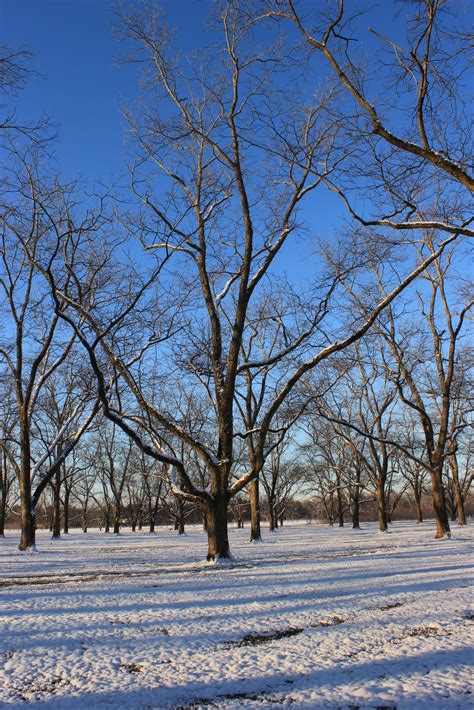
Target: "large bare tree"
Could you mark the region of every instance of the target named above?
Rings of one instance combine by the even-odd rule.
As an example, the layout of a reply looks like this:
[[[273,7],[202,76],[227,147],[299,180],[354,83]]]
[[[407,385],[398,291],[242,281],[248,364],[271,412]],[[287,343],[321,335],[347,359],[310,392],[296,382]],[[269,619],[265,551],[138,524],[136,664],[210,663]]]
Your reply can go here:
[[[118,280],[105,278],[100,270],[84,269],[82,231],[73,224],[66,234],[57,233],[57,245],[66,260],[66,277],[57,274],[52,265],[35,263],[52,285],[57,314],[71,326],[88,353],[98,384],[98,392],[105,415],[131,437],[144,453],[169,466],[175,496],[201,503],[206,515],[209,560],[230,557],[227,523],[229,501],[258,477],[278,433],[277,417],[286,405],[295,420],[304,403],[297,390],[304,377],[319,364],[362,338],[392,301],[467,229],[451,227],[426,257],[414,264],[407,260],[406,273],[362,315],[343,321],[334,305],[340,282],[352,274],[352,289],[363,288],[368,273],[360,268],[366,259],[366,244],[361,240],[350,261],[331,258],[327,271],[317,261],[313,272],[316,283],[301,312],[286,316],[276,332],[275,346],[258,357],[247,358],[253,305],[261,299],[265,284],[278,273],[278,261],[289,241],[296,248],[298,236],[308,230],[301,217],[301,207],[316,190],[331,184],[345,160],[351,159],[351,145],[340,141],[341,126],[328,109],[334,94],[314,99],[304,91],[300,65],[269,33],[256,45],[255,28],[262,17],[256,4],[230,1],[216,5],[218,22],[212,29],[215,45],[188,60],[179,61],[160,15],[153,8],[121,18],[126,36],[136,43],[145,72],[146,99],[138,115],[128,114],[138,153],[132,169],[132,187],[143,208],[139,214],[133,211],[120,222],[139,239],[146,253],[134,254]],[[245,389],[245,373],[258,373],[255,386],[273,366],[265,405],[251,412],[252,430],[242,429],[243,418],[235,412],[239,388]],[[177,383],[204,404],[210,426],[196,433],[193,423],[168,407],[167,393]],[[207,487],[198,485],[181,454],[191,449],[207,472]],[[252,450],[244,470],[236,456],[236,440],[251,440]],[[378,236],[380,260],[398,247]],[[280,308],[270,302],[264,321],[281,320]],[[120,387],[109,388],[106,377],[111,366],[120,378]]]

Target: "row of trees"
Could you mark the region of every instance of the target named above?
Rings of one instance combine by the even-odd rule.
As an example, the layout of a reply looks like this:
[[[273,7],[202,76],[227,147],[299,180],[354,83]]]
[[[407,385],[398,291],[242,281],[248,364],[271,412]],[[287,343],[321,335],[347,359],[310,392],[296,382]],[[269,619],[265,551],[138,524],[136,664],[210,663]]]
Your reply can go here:
[[[35,509],[48,486],[53,488],[58,511],[63,471],[75,455],[83,486],[93,465],[81,448],[100,417],[113,424],[130,462],[143,462],[142,483],[152,465],[166,470],[165,480],[179,503],[202,507],[208,536],[208,559],[230,556],[227,529],[230,506],[248,490],[252,539],[260,538],[259,481],[271,498],[274,472],[303,457],[321,473],[321,495],[360,504],[367,486],[376,491],[381,529],[387,526],[387,501],[395,469],[408,478],[429,478],[438,537],[450,534],[445,487],[449,470],[460,518],[471,479],[469,458],[471,351],[465,334],[473,301],[466,265],[471,230],[468,114],[462,98],[467,44],[442,2],[428,0],[408,5],[404,45],[373,31],[384,52],[375,80],[353,42],[366,37],[360,14],[349,15],[342,0],[318,11],[291,0],[229,0],[213,4],[207,46],[186,59],[179,55],[155,5],[121,16],[121,27],[145,69],[143,103],[126,113],[137,150],[131,162],[131,193],[86,194],[80,185],[65,185],[49,168],[45,130],[3,122],[1,287],[3,291],[0,357],[2,452],[18,481],[21,513],[21,550],[35,545]],[[0,76],[6,91],[24,78],[21,61],[3,51]],[[324,195],[335,194],[347,215],[327,235]],[[306,279],[295,276],[294,254],[305,254],[311,265]],[[115,511],[127,476],[107,487]],[[115,466],[116,450],[102,442],[108,472]],[[365,44],[374,66],[381,48]],[[306,429],[315,447],[301,443]]]
[[[260,514],[272,532],[282,525],[285,518],[316,519],[341,526],[350,521],[353,528],[359,528],[361,520],[378,518],[380,530],[385,532],[394,515],[416,517],[418,523],[423,522],[424,511],[430,511],[428,472],[426,466],[412,460],[393,447],[385,471],[378,466],[379,458],[370,461],[375,449],[371,446],[364,454],[367,439],[354,437],[354,428],[344,432],[341,423],[328,422],[318,425],[313,417],[301,425],[297,434],[290,436],[271,453],[260,475]],[[54,539],[68,533],[71,527],[79,527],[86,533],[91,526],[118,534],[124,525],[133,531],[146,529],[154,533],[157,525],[171,525],[180,534],[184,534],[186,522],[207,524],[199,505],[184,502],[172,494],[167,468],[142,455],[112,426],[98,417],[93,429],[62,465],[43,493],[36,508],[36,521],[42,527],[48,526]],[[444,476],[444,487],[449,515],[461,525],[466,524],[465,505],[473,475],[471,441],[460,435],[454,456]],[[4,535],[5,525],[16,527],[19,514],[17,476],[4,453],[0,465],[2,483],[0,490],[0,534]],[[244,495],[232,499],[229,512],[237,527],[243,527],[251,512],[248,497]],[[411,434],[415,430],[411,421]]]

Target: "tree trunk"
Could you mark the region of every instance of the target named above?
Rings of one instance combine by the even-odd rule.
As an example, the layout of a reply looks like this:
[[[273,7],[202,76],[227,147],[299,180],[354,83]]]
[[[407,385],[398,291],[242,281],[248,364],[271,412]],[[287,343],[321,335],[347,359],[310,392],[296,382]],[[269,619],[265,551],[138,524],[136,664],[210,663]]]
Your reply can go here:
[[[7,474],[6,463],[4,460],[4,456],[3,452],[0,452],[0,536],[4,537],[6,510],[7,486]]]
[[[352,525],[353,529],[360,529],[360,501],[358,493],[353,501],[352,520]]]
[[[174,529],[177,530],[179,535],[185,534],[184,517],[184,504],[182,500],[178,498],[176,502],[177,503],[176,508],[176,512],[177,514],[175,520],[175,524]]]
[[[60,522],[61,511],[60,502],[61,471],[59,466],[54,476],[53,493],[53,514],[52,537],[55,538],[60,538],[61,533]]]
[[[387,531],[387,518],[386,505],[385,494],[384,487],[385,489],[384,481],[378,479],[377,482],[376,492],[377,512],[378,517],[379,529],[382,533]]]
[[[117,503],[114,507],[113,526],[113,533],[115,534],[119,534],[120,532],[120,507]]]
[[[260,508],[259,503],[259,478],[258,476],[250,483],[249,490],[249,499],[251,519],[250,542],[261,540]]]
[[[340,485],[340,481],[338,481],[337,490],[337,505],[338,523],[339,527],[344,527],[344,520],[343,503],[341,489]]]
[[[421,503],[421,492],[415,492],[416,515],[416,520],[417,524],[421,524],[423,521],[423,517]]]
[[[352,525],[353,529],[359,529],[360,527],[360,482],[361,474],[360,469],[357,465],[355,475],[355,485],[353,490],[351,486],[350,493],[353,505],[352,508]]]
[[[451,471],[453,483],[455,505],[458,521],[458,525],[462,526],[466,525],[466,520],[464,502],[459,479],[458,462],[454,453],[449,459],[449,464]]]
[[[70,490],[66,483],[65,486],[64,500],[63,513],[63,533],[68,535],[69,531],[69,508]]]
[[[21,537],[19,548],[22,551],[35,547],[35,512],[32,506],[30,470],[30,444],[28,434],[23,430],[21,434],[21,441],[20,488],[20,501],[21,511],[20,515]]]
[[[273,498],[269,498],[269,529],[271,533],[276,530],[278,526],[278,522],[276,510],[276,504]]]
[[[450,537],[450,529],[446,504],[445,495],[442,479],[442,464],[440,464],[430,471],[432,487],[433,504],[436,521],[436,533],[435,538],[438,539],[445,537],[445,536]]]
[[[231,557],[228,536],[228,523],[227,516],[228,504],[227,497],[223,495],[206,502],[206,514],[208,541],[208,548],[207,561]]]

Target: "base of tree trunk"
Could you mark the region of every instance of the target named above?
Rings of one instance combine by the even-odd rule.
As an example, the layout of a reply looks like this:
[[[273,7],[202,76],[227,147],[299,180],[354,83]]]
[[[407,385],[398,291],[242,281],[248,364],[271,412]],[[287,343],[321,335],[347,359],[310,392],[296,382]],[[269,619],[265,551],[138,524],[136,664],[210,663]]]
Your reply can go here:
[[[228,500],[224,497],[207,502],[206,507],[207,530],[208,540],[208,553],[206,558],[208,562],[216,562],[220,560],[231,560],[232,558],[230,551],[228,536],[228,523],[227,518]]]

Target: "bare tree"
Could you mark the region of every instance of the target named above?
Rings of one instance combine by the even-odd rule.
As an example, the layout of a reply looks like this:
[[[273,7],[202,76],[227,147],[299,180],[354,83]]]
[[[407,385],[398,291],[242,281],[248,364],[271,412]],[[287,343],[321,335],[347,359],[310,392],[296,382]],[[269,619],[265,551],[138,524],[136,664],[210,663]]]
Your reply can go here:
[[[342,198],[353,216],[364,226],[382,226],[397,230],[434,228],[446,231],[463,230],[471,236],[469,205],[457,199],[458,211],[454,219],[446,220],[443,211],[446,204],[438,203],[438,211],[417,216],[419,200],[415,188],[427,182],[445,181],[450,195],[457,195],[456,186],[463,188],[465,195],[474,188],[474,180],[470,173],[470,122],[463,81],[469,66],[469,42],[461,18],[466,9],[459,1],[454,12],[439,0],[421,0],[405,4],[397,18],[406,37],[399,42],[364,24],[365,15],[354,8],[353,3],[339,0],[332,9],[308,7],[308,3],[291,0],[268,0],[268,17],[279,17],[293,22],[311,52],[312,60],[324,58],[334,78],[351,100],[342,114],[357,146],[364,150],[355,150],[351,180],[355,180],[355,190],[363,187],[363,173],[368,161],[371,167],[365,187],[375,188],[374,176],[383,177],[371,199],[372,218],[364,217],[357,209],[349,191],[332,181],[332,187]],[[364,65],[364,54],[361,50],[361,41],[368,56],[368,64]],[[378,74],[375,90],[370,69]],[[467,207],[467,217],[462,215],[462,206]],[[387,210],[376,215],[377,207]]]
[[[448,234],[425,259],[419,262],[361,317],[341,325],[335,317],[325,330],[322,326],[343,277],[358,270],[365,257],[360,248],[353,265],[331,263],[328,273],[320,266],[317,285],[306,308],[308,328],[281,329],[276,352],[246,361],[242,354],[252,305],[259,300],[265,280],[287,241],[301,233],[299,205],[330,177],[351,150],[335,144],[336,129],[326,110],[330,98],[304,103],[297,91],[300,68],[279,46],[256,48],[252,34],[260,12],[243,12],[247,4],[227,2],[219,10],[221,50],[209,49],[212,59],[219,50],[222,61],[189,74],[173,55],[160,18],[153,12],[123,17],[124,32],[142,48],[149,101],[143,114],[130,119],[140,152],[133,170],[133,187],[143,206],[143,214],[124,220],[130,232],[139,236],[153,266],[145,274],[138,264],[129,267],[138,283],[117,284],[112,309],[109,291],[77,270],[78,229],[56,235],[72,279],[60,280],[51,267],[40,267],[51,283],[58,313],[73,329],[89,355],[105,416],[127,433],[143,452],[170,467],[174,493],[182,499],[203,505],[206,516],[209,560],[230,555],[227,527],[229,501],[257,478],[273,445],[274,421],[285,405],[293,414],[285,427],[297,420],[302,407],[294,409],[292,400],[304,376],[319,364],[362,338],[392,301],[437,258],[465,229],[447,230]],[[234,408],[241,374],[262,371],[279,362],[284,374],[273,382],[274,389],[250,431],[242,431]],[[199,436],[174,412],[167,410],[160,395],[179,378],[188,391],[199,390],[206,400],[212,436]],[[210,482],[205,489],[197,485],[180,457],[176,441],[198,456]],[[242,473],[235,455],[235,439],[254,436],[253,459]],[[119,393],[108,388],[106,371],[101,352],[122,380]],[[168,294],[179,318],[166,316],[166,308],[152,307]],[[278,77],[280,70],[295,88],[285,100]],[[159,175],[166,187],[161,202],[152,186]],[[154,365],[154,385],[149,380],[150,362]],[[201,67],[208,56],[202,52]]]
[[[21,550],[34,546],[34,510],[39,498],[68,454],[78,442],[95,415],[98,405],[93,403],[81,421],[77,407],[73,407],[67,418],[54,433],[43,449],[37,446],[36,455],[33,449],[32,433],[42,393],[46,385],[70,355],[76,339],[73,329],[69,329],[56,311],[46,282],[37,271],[35,261],[49,244],[50,222],[46,215],[54,212],[58,229],[67,229],[67,219],[61,208],[64,194],[56,183],[49,188],[42,186],[35,161],[27,162],[17,153],[17,161],[11,169],[11,190],[5,191],[0,210],[2,233],[0,245],[0,287],[4,295],[2,315],[8,327],[0,345],[0,358],[5,375],[9,377],[15,394],[18,432],[18,440],[2,447],[18,478],[20,491],[21,513]],[[50,267],[55,263],[57,255],[50,256]],[[60,440],[67,441],[58,453]]]

